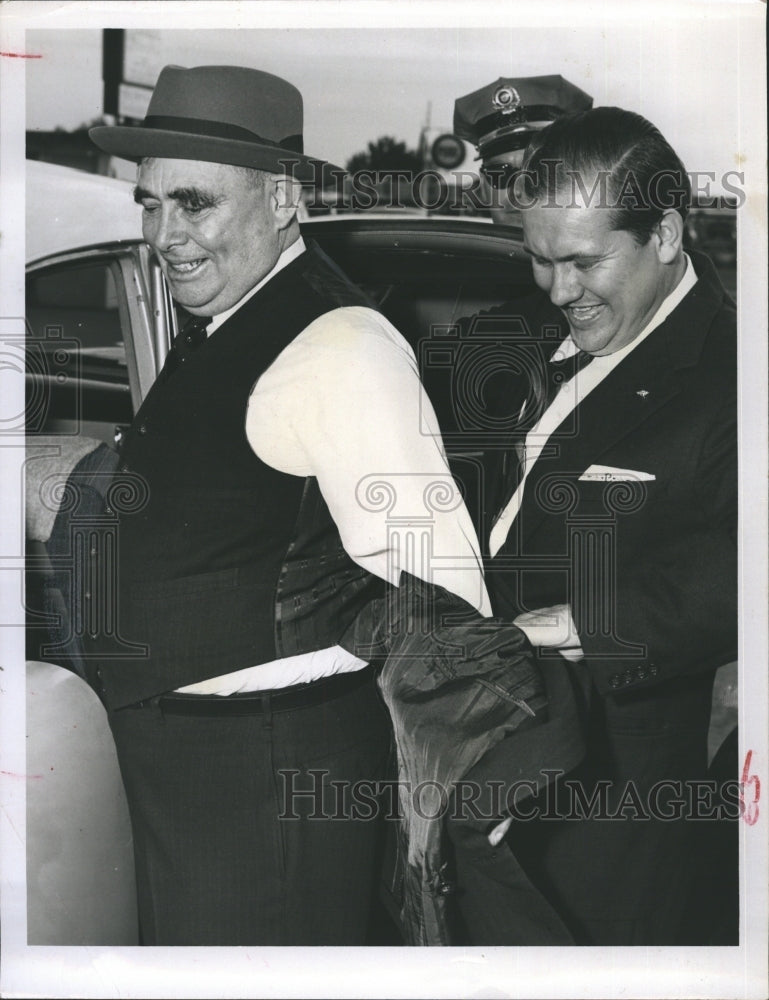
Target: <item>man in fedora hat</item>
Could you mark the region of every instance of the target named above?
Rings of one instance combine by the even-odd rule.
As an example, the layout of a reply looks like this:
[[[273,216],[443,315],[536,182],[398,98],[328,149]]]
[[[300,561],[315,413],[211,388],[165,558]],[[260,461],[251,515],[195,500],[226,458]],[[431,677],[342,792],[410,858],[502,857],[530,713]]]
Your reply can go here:
[[[483,204],[489,206],[493,222],[500,224],[519,224],[512,197],[512,183],[522,163],[525,149],[533,135],[563,114],[586,110],[592,107],[592,97],[560,75],[545,75],[532,77],[502,78],[456,100],[454,112],[454,134],[475,144],[480,161],[480,181]]]
[[[125,439],[119,473],[143,480],[147,499],[119,519],[119,624],[121,636],[147,651],[128,662],[103,658],[95,681],[109,712],[133,824],[142,939],[145,944],[364,944],[378,849],[379,825],[351,807],[350,790],[383,777],[389,749],[389,724],[367,662],[339,645],[355,614],[406,568],[458,595],[483,614],[489,612],[474,533],[460,496],[425,510],[428,484],[454,491],[431,406],[422,389],[409,345],[327,258],[301,237],[295,213],[302,184],[317,181],[329,165],[302,152],[302,97],[291,83],[247,67],[166,67],[159,76],[145,121],[138,127],[95,127],[90,134],[100,149],[139,162],[135,198],[142,208],[144,238],[155,251],[176,303],[190,315]],[[434,571],[409,561],[407,523],[427,514]],[[396,506],[401,530],[388,533],[388,515]]]

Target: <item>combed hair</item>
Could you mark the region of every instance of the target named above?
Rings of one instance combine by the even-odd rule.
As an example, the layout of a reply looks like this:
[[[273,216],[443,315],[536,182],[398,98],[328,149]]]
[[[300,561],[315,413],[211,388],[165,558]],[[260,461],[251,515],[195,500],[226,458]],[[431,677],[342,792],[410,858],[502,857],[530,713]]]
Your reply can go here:
[[[577,204],[574,199],[577,192],[587,192],[593,204],[596,199],[611,212],[612,229],[629,231],[640,246],[646,244],[665,211],[674,208],[685,220],[691,201],[691,185],[683,163],[656,127],[637,113],[614,107],[601,107],[561,117],[535,135],[527,148],[521,170],[520,183],[528,204]]]

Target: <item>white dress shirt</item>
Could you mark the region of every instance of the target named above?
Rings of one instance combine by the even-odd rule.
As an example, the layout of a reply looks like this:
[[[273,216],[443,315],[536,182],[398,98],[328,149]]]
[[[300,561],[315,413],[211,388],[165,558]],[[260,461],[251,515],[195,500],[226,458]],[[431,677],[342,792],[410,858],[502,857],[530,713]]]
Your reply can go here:
[[[313,321],[284,350],[256,382],[244,418],[247,437],[257,457],[272,467],[291,476],[315,476],[349,557],[371,573],[396,585],[402,569],[455,593],[486,615],[491,614],[474,527],[449,470],[435,414],[420,382],[415,355],[405,340],[381,314],[366,307],[336,308]],[[254,666],[179,689],[191,693],[226,695],[237,692],[278,688],[364,667],[363,661],[337,646]],[[284,252],[274,270],[232,309],[214,318],[208,329],[210,335],[270,278],[305,249],[300,239]]]

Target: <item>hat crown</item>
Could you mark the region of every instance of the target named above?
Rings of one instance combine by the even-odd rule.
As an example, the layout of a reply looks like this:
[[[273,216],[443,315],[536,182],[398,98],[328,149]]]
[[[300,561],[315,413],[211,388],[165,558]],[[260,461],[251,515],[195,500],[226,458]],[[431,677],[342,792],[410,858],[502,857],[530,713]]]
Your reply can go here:
[[[299,90],[287,81],[270,73],[245,67],[215,65],[191,68],[169,65],[160,72],[144,121],[137,125],[94,126],[88,133],[97,147],[108,153],[138,162],[147,157],[176,158],[212,162],[289,175],[303,184],[324,185],[343,171],[329,162],[305,155],[303,140],[303,102]]]
[[[303,125],[302,97],[298,89],[278,76],[255,69],[233,66],[204,66],[191,68],[169,65],[159,75],[148,109],[147,118],[180,118],[229,125],[250,132],[264,140],[280,145],[288,136],[301,136]]]

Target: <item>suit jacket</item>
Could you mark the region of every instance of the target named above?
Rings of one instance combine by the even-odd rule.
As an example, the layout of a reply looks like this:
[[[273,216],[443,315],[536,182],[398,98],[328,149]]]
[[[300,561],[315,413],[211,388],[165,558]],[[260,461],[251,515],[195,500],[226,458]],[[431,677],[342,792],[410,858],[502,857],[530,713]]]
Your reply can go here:
[[[576,941],[595,944],[673,944],[679,940],[683,907],[695,875],[691,862],[696,823],[686,822],[693,805],[684,803],[676,822],[659,818],[659,782],[681,782],[682,795],[707,773],[707,737],[714,670],[737,656],[737,434],[735,309],[706,257],[692,253],[698,281],[674,311],[592,391],[558,429],[527,478],[522,506],[503,548],[488,564],[487,577],[495,613],[507,618],[521,611],[569,603],[586,658],[571,667],[551,651],[542,651],[552,668],[570,672],[587,699],[586,758],[571,778],[589,793],[601,780],[610,780],[609,809],[618,808],[630,787],[647,813],[621,821],[529,823],[513,830],[513,850],[568,922]],[[592,465],[644,474],[606,482],[584,477]],[[567,816],[574,800],[567,789],[557,809]],[[541,366],[553,350],[552,340],[541,347]],[[551,710],[550,726],[559,726]]]
[[[736,584],[737,471],[736,338],[735,310],[707,257],[692,255],[699,280],[677,309],[595,388],[555,432],[527,479],[522,507],[503,548],[489,567],[500,613],[570,603],[595,685],[602,694],[648,687],[717,666],[735,657],[737,625]],[[627,471],[631,478],[605,482],[584,477],[592,465]]]

